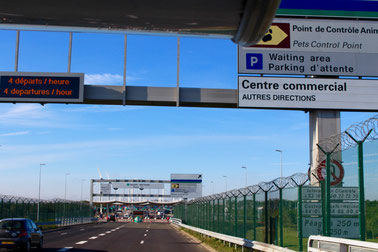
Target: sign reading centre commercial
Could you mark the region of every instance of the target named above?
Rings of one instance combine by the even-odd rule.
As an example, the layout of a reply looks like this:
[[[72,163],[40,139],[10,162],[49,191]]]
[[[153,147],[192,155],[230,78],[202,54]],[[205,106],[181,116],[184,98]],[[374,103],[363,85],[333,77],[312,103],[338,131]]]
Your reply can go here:
[[[260,77],[238,76],[238,103],[239,107],[258,108],[276,108],[299,109],[334,109],[357,110],[378,110],[378,80],[339,79],[324,79],[302,78],[274,78]]]
[[[276,18],[267,33],[259,43],[252,47],[238,47],[238,67],[239,73],[250,74],[294,74],[346,76],[378,76],[378,42],[378,21],[358,21],[348,20],[286,19]]]
[[[0,101],[17,102],[34,102],[43,103],[47,102],[66,103],[79,103],[83,102],[84,84],[84,74],[80,73],[40,73],[18,72],[0,72]]]

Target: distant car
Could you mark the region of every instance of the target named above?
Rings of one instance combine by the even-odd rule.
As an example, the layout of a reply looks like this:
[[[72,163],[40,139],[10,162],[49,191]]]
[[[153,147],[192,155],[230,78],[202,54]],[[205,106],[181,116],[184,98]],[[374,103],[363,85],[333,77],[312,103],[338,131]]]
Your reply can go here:
[[[30,251],[33,246],[37,247],[38,249],[42,249],[43,245],[43,235],[41,230],[36,225],[32,220],[24,218],[8,218],[0,220],[0,248],[5,248],[9,249],[18,248],[24,251]]]
[[[111,221],[116,222],[116,216],[114,215],[110,215],[107,220],[109,223]]]

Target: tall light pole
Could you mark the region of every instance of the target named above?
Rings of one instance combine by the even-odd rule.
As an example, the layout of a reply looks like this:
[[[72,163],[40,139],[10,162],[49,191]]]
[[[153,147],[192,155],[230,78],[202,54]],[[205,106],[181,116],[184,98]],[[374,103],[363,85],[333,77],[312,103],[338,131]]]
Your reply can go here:
[[[225,191],[227,191],[227,176],[225,175],[223,175],[223,178],[225,178]]]
[[[247,187],[247,183],[248,185],[247,180],[247,167],[245,166],[240,167],[243,169],[245,169],[245,187]]]
[[[283,151],[279,149],[275,150],[275,151],[280,153],[280,175],[281,179],[283,176],[283,171],[282,164],[283,166],[282,161],[282,155]]]
[[[39,190],[38,197],[37,212],[37,221],[39,221],[40,217],[40,200],[41,184],[41,168],[43,165],[47,165],[45,164],[40,164],[39,175]]]

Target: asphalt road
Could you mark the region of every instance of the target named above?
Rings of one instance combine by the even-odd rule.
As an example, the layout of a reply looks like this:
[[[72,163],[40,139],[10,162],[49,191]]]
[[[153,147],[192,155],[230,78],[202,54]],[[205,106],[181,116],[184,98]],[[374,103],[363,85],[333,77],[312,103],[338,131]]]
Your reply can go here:
[[[128,251],[135,252],[151,251],[178,252],[203,252],[207,250],[197,243],[183,235],[169,224],[159,223],[123,223],[102,223],[74,226],[59,230],[44,233],[44,252],[50,252],[54,251],[65,252],[120,252]],[[0,249],[1,252],[4,250]]]

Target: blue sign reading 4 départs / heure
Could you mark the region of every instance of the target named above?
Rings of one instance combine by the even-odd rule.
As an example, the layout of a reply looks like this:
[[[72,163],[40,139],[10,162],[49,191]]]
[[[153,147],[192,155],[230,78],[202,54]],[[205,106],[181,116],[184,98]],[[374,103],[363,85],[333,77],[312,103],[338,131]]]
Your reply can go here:
[[[47,102],[72,103],[83,102],[84,74],[78,73],[38,73],[0,72],[0,101],[13,102],[34,102],[43,103]]]

